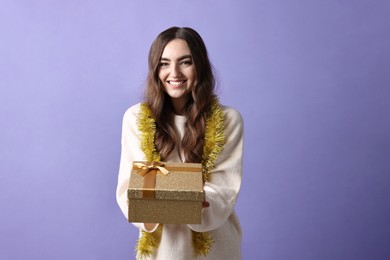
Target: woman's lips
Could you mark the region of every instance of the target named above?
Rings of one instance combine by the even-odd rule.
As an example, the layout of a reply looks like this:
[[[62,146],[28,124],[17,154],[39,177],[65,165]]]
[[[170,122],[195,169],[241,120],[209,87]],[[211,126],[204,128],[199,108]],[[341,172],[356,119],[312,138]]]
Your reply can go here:
[[[178,87],[182,85],[187,81],[185,80],[177,80],[173,81],[167,81],[168,83],[174,87]]]

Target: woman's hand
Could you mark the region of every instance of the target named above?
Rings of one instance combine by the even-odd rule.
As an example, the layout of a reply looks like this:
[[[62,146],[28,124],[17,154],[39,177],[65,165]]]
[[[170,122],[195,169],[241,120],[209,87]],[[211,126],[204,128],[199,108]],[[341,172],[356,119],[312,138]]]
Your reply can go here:
[[[154,229],[155,229],[155,227],[159,224],[155,223],[144,223],[144,225],[146,229],[146,230],[151,231]]]
[[[203,208],[207,208],[210,207],[210,203],[206,201],[203,201],[202,206]]]

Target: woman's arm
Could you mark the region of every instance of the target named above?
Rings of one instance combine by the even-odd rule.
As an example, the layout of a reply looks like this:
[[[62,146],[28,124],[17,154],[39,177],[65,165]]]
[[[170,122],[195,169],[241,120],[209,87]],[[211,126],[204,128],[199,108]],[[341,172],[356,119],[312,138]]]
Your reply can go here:
[[[200,232],[210,231],[219,227],[226,221],[233,211],[240,188],[241,184],[242,172],[243,138],[243,123],[241,115],[235,110],[231,108],[225,108],[225,133],[226,143],[223,150],[218,158],[214,168],[211,172],[210,181],[205,183],[204,188],[207,202],[209,202],[210,206],[203,209],[202,216],[202,224],[188,225],[191,229]]]
[[[119,171],[117,188],[116,192],[116,196],[117,202],[127,220],[128,216],[128,206],[127,191],[129,183],[131,170],[133,161],[141,161],[145,159],[143,153],[140,148],[140,142],[139,133],[137,125],[137,120],[139,109],[139,105],[135,105],[127,110],[124,115],[122,129],[121,150],[120,167]],[[149,232],[153,232],[157,228],[158,224],[150,223],[132,223],[137,227],[145,231]]]

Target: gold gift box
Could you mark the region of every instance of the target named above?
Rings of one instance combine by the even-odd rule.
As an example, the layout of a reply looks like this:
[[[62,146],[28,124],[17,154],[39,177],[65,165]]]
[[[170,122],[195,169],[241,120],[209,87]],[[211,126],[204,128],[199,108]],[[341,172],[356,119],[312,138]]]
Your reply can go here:
[[[128,191],[129,208],[128,213],[128,218],[129,222],[157,223],[170,224],[201,224],[201,217],[202,205],[204,198],[202,170],[201,164],[195,163],[157,163],[136,161],[138,162],[133,162]],[[164,169],[170,172],[164,175]]]

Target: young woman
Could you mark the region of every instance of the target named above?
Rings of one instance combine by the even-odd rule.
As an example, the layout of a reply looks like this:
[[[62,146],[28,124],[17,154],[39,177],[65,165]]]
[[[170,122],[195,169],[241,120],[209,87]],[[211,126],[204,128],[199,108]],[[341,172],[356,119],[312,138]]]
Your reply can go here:
[[[202,163],[204,178],[205,203],[202,212],[202,224],[184,224],[132,223],[140,230],[140,238],[137,245],[137,259],[185,260],[190,259],[241,259],[241,228],[234,209],[241,183],[243,140],[243,123],[240,114],[234,109],[220,105],[214,91],[215,81],[205,45],[199,34],[194,29],[173,27],[159,34],[151,46],[149,54],[149,69],[144,102],[133,106],[126,111],[123,119],[121,159],[117,190],[117,202],[126,217],[128,213],[127,190],[132,161],[154,161]]]

